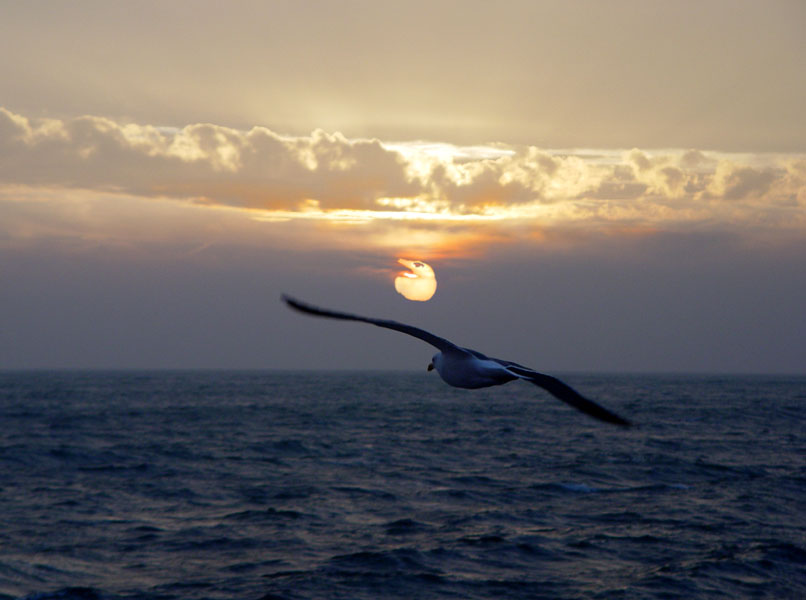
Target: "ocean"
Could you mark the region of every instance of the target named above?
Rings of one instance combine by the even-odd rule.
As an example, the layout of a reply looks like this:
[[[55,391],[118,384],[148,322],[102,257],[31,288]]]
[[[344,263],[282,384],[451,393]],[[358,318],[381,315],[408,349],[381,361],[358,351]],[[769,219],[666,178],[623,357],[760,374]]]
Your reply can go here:
[[[0,598],[110,600],[229,599],[249,600],[340,599],[731,598],[806,599],[806,377],[565,374],[562,378],[584,394],[638,424],[630,430],[594,421],[523,381],[472,392],[451,388],[424,372],[0,372]]]

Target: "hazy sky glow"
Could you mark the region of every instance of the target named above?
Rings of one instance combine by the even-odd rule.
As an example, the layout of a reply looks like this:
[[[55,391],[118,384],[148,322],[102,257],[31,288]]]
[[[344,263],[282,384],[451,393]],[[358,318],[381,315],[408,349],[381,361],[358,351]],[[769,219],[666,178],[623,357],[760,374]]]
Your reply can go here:
[[[277,300],[281,290],[320,304],[417,323],[472,347],[540,368],[566,370],[647,370],[805,372],[806,156],[804,6],[801,2],[615,2],[395,3],[238,2],[223,12],[216,3],[6,3],[0,35],[8,48],[0,64],[0,284],[0,367],[200,367],[425,368],[431,349],[369,328],[309,321],[284,310]],[[427,261],[439,273],[439,293],[428,303],[407,303],[393,291],[399,256]]]

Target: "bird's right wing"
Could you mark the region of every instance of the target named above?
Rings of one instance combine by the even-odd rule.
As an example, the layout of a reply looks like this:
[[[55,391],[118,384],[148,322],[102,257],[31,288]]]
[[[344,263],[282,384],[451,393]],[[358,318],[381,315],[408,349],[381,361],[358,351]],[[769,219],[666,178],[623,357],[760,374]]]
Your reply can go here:
[[[459,347],[447,340],[419,328],[390,320],[372,318],[320,308],[298,300],[284,294],[282,298],[291,308],[304,313],[315,316],[368,323],[380,327],[402,332],[422,340],[444,352],[449,351],[462,351]]]
[[[624,426],[631,426],[630,422],[596,403],[584,397],[575,390],[560,380],[551,376],[543,374],[509,361],[496,360],[510,372],[521,379],[528,381],[544,389],[557,398],[580,411],[600,420],[607,422]]]

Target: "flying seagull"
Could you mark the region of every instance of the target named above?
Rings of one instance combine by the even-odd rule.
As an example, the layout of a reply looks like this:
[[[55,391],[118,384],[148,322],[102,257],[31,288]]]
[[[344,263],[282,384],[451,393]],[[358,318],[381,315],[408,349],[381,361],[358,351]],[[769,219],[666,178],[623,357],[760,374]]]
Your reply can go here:
[[[283,294],[282,299],[292,308],[303,313],[315,316],[368,323],[407,334],[427,342],[438,349],[427,369],[429,371],[436,369],[442,379],[448,384],[455,387],[473,389],[500,385],[519,378],[541,387],[560,400],[597,419],[622,426],[629,426],[630,422],[599,405],[585,398],[573,389],[558,379],[538,372],[513,362],[489,357],[477,351],[460,347],[445,339],[416,327],[390,320],[372,318],[320,308]]]

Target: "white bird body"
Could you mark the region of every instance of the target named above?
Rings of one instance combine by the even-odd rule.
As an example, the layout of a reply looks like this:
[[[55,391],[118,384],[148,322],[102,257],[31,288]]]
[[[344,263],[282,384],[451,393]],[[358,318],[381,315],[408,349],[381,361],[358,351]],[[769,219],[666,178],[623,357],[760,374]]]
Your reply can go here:
[[[427,370],[435,369],[443,380],[451,386],[468,389],[474,389],[500,385],[516,379],[521,379],[543,388],[558,399],[591,416],[600,420],[629,427],[630,422],[605,408],[589,400],[561,381],[551,376],[543,374],[513,362],[489,357],[477,351],[460,347],[449,341],[419,328],[391,320],[377,319],[316,307],[284,295],[282,299],[293,309],[314,316],[369,323],[377,326],[402,332],[427,342],[439,350],[434,356]]]
[[[488,358],[480,358],[462,348],[463,352],[439,352],[433,356],[432,364],[444,382],[452,386],[467,389],[475,389],[499,385],[517,378],[502,365]]]

